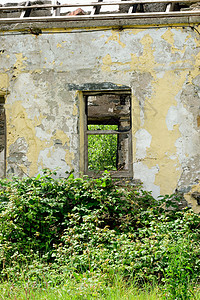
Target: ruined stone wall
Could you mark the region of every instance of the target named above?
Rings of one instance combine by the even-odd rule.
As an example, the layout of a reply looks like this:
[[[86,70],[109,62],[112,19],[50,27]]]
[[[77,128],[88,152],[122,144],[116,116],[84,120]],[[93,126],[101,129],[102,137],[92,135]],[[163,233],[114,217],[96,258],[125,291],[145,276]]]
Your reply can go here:
[[[177,28],[164,28],[126,29],[119,31],[110,29],[98,28],[94,30],[88,28],[82,29],[49,29],[38,36],[29,34],[25,35],[16,32],[1,36],[0,47],[0,91],[5,94],[6,101],[5,105],[7,121],[7,176],[14,174],[22,176],[27,175],[35,175],[43,168],[58,169],[58,176],[66,176],[66,172],[74,171],[77,177],[80,171],[80,159],[83,148],[83,140],[80,140],[80,117],[81,109],[80,104],[81,92],[87,90],[132,89],[132,146],[133,150],[132,165],[134,178],[142,181],[145,189],[153,191],[154,196],[173,192],[177,189],[186,193],[199,184],[199,176],[200,164],[199,156],[200,136],[200,77],[199,68],[200,56],[199,27],[194,31],[191,27]]]

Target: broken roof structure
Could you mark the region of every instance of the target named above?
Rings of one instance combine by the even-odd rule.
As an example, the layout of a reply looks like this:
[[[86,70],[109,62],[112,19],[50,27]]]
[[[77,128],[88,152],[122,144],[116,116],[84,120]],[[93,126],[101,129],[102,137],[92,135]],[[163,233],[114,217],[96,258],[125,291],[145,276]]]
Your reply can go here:
[[[57,176],[64,177],[72,170],[77,177],[84,173],[94,177],[101,174],[104,168],[108,168],[114,177],[128,179],[129,182],[141,181],[145,189],[153,192],[155,198],[162,194],[170,194],[176,191],[183,193],[185,198],[196,211],[200,211],[199,199],[200,191],[200,156],[199,152],[200,142],[200,16],[199,2],[195,0],[170,1],[162,0],[114,1],[110,2],[100,1],[60,4],[55,1],[45,1],[41,0],[16,3],[8,3],[0,6],[0,176],[34,176],[44,168],[57,169]],[[100,137],[105,136],[114,137],[115,149],[110,158],[114,159],[114,167],[108,165],[98,168],[97,164],[93,165],[91,143],[92,136]],[[108,152],[108,148],[102,146],[102,151]],[[108,8],[114,6],[113,11]]]
[[[53,0],[43,0],[41,1],[25,1],[18,4],[16,3],[8,3],[0,6],[0,24],[22,23],[33,22],[33,23],[44,22],[66,22],[72,24],[73,21],[89,21],[92,25],[92,21],[111,21],[121,20],[121,25],[128,25],[132,22],[133,24],[138,23],[142,23],[138,20],[143,20],[143,23],[151,23],[153,18],[154,23],[157,23],[158,25],[168,18],[167,24],[173,23],[176,17],[176,21],[189,23],[198,22],[198,19],[200,12],[199,0],[184,0],[180,1],[174,0],[169,1],[165,0],[154,0],[116,1],[108,2],[101,0],[85,3],[81,3],[61,4],[57,1]],[[114,5],[119,8],[114,11],[106,11],[106,9]],[[76,8],[73,12],[70,8]],[[87,9],[92,7],[94,7],[88,11]],[[65,8],[65,12],[61,11]],[[158,22],[154,22],[156,18]]]

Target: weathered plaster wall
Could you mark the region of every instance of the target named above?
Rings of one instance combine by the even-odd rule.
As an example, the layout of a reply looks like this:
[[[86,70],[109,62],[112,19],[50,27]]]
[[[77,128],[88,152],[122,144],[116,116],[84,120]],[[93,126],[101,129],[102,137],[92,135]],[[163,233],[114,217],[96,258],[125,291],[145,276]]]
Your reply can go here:
[[[42,35],[2,35],[0,45],[0,78],[0,91],[6,95],[7,135],[7,174],[34,175],[43,168],[47,167],[53,169],[58,168],[58,174],[63,177],[66,171],[75,170],[75,175],[79,174],[79,163],[81,150],[79,139],[80,132],[79,123],[79,103],[78,90],[103,86],[124,86],[132,88],[133,160],[133,166],[134,178],[142,180],[145,189],[153,191],[154,196],[166,193],[172,193],[177,188],[184,192],[189,192],[191,187],[198,184],[200,166],[199,157],[200,135],[200,74],[199,70],[200,60],[200,45],[198,32],[189,27],[183,28],[167,28],[125,29],[121,31],[99,28],[95,30],[86,29],[72,30],[53,30],[58,33],[47,34],[44,30]]]

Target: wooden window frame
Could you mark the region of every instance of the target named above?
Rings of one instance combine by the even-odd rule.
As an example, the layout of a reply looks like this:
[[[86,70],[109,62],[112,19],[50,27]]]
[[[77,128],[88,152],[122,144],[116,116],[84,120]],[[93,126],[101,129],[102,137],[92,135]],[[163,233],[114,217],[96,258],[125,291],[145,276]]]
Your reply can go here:
[[[128,134],[128,170],[116,170],[118,171],[109,170],[112,177],[117,178],[133,178],[133,167],[132,160],[133,162],[132,153],[132,120],[131,109],[132,105],[131,96],[131,90],[129,89],[127,90],[110,90],[90,91],[86,91],[82,92],[82,112],[83,110],[82,117],[82,129],[83,133],[82,135],[83,153],[81,150],[81,154],[83,158],[82,163],[82,172],[90,177],[97,177],[101,176],[104,171],[92,171],[88,170],[88,135],[98,135],[123,134],[123,132],[115,130],[87,130],[87,98],[90,96],[101,95],[105,94],[120,95],[130,95],[130,129],[124,132],[124,134]]]
[[[4,140],[3,138],[4,142],[4,172],[3,170],[4,175],[2,176],[6,177],[6,157],[7,141],[7,136],[6,125],[6,121],[5,106],[4,108],[5,102],[5,97],[2,95],[0,95],[0,108],[3,108],[4,120]]]

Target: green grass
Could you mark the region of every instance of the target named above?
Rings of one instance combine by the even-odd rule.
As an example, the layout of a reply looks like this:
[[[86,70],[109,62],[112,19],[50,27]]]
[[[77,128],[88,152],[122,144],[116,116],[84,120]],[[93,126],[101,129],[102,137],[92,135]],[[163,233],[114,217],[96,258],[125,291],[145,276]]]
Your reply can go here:
[[[41,288],[35,288],[34,285],[29,285],[27,284],[15,286],[9,284],[0,286],[1,299],[4,300],[11,299],[15,300],[24,299],[44,300],[42,299],[54,300],[61,299],[65,300],[72,299],[105,299],[109,300],[128,299],[132,300],[136,299],[138,300],[149,299],[162,299],[162,295],[157,288],[151,290],[147,289],[147,291],[139,290],[133,287],[126,288],[121,284],[108,287],[100,288],[98,291],[98,288],[92,285],[88,285],[82,282],[78,284],[68,283],[62,286],[53,287],[49,286]]]
[[[165,291],[165,287],[156,285],[155,286],[145,285],[141,288],[136,287],[134,283],[129,282],[128,284],[118,277],[114,280],[113,284],[106,284],[106,282],[100,278],[86,277],[83,276],[79,282],[73,278],[66,280],[65,284],[59,285],[55,285],[51,283],[43,282],[43,285],[27,282],[23,282],[16,284],[6,283],[0,284],[0,299],[5,300],[9,299],[18,300],[55,300],[64,300],[87,299],[85,300],[93,299],[116,300],[151,300],[168,299],[168,295]],[[194,287],[190,289],[191,299],[200,299],[200,287]]]

